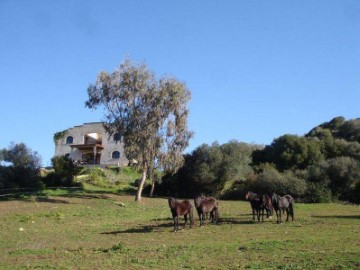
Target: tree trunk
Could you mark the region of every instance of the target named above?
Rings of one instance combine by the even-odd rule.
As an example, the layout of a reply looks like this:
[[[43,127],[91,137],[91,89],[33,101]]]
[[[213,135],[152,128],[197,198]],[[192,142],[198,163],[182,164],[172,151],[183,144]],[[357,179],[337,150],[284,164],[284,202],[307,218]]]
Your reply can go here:
[[[146,165],[145,165],[142,172],[142,176],[141,181],[139,185],[137,193],[135,199],[135,201],[139,201],[140,202],[142,197],[141,196],[143,188],[146,178],[146,171],[147,173]]]
[[[153,179],[152,181],[150,195],[150,197],[153,197],[154,190],[155,186],[155,182]]]

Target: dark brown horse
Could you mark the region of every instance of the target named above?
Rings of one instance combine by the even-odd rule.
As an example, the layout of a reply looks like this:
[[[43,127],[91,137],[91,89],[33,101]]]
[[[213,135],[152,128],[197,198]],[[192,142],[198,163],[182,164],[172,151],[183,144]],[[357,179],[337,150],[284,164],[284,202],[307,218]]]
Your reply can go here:
[[[218,203],[216,199],[212,197],[208,197],[200,196],[194,199],[195,208],[196,208],[199,218],[200,222],[200,226],[203,226],[206,214],[210,213],[211,221],[211,222],[215,223],[219,223],[219,218]]]
[[[185,223],[184,224],[184,230],[186,225],[188,217],[187,217],[189,214],[190,224],[190,229],[194,223],[193,214],[193,207],[190,202],[191,201],[185,200],[180,202],[178,201],[174,198],[169,197],[168,199],[168,203],[171,211],[174,223],[174,232],[178,232],[179,220],[179,216],[184,216]]]
[[[284,210],[286,211],[287,215],[286,221],[288,221],[290,215],[292,219],[293,222],[294,220],[294,200],[290,195],[286,195],[282,197],[274,193],[273,192],[271,199],[272,199],[272,203],[276,213],[277,217],[277,223],[282,223],[281,215]]]
[[[271,198],[267,195],[266,194],[261,196],[253,192],[248,191],[245,196],[246,200],[249,200],[252,209],[253,217],[253,221],[255,221],[255,215],[257,216],[257,220],[260,221],[260,213],[262,217],[262,221],[264,221],[264,211],[266,210],[267,215],[267,219],[272,217],[273,207],[271,202]]]
[[[269,195],[265,194],[263,195],[262,196],[262,211],[266,210],[267,215],[268,216],[266,217],[271,219],[273,214],[273,208],[274,210],[272,203],[271,197]]]

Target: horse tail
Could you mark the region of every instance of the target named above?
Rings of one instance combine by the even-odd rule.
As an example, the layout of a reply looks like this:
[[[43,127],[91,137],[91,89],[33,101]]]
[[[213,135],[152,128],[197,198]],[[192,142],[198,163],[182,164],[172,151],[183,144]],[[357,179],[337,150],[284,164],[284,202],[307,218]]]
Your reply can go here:
[[[219,223],[220,221],[220,219],[218,207],[216,207],[215,212],[216,223]]]
[[[289,196],[289,208],[292,219],[293,222],[294,219],[294,208],[295,202],[293,198],[294,197]]]

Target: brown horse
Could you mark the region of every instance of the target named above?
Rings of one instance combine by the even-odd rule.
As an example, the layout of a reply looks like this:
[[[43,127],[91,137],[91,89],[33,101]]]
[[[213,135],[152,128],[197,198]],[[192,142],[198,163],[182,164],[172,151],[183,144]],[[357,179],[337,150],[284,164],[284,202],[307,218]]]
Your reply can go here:
[[[168,199],[168,203],[171,211],[174,223],[174,232],[178,232],[179,220],[179,216],[184,216],[185,223],[184,224],[184,230],[187,222],[187,217],[189,214],[190,222],[190,229],[194,223],[193,214],[193,207],[189,201],[185,200],[180,202],[178,201],[174,198],[169,197]]]
[[[260,219],[260,213],[262,216],[262,221],[264,221],[264,211],[265,209],[267,214],[267,218],[272,218],[273,207],[271,202],[271,198],[267,195],[266,194],[261,196],[253,192],[248,191],[245,196],[246,200],[249,200],[252,209],[253,217],[253,221],[255,221],[255,214],[259,223]]]
[[[204,225],[205,215],[210,212],[211,222],[215,223],[219,223],[219,218],[218,203],[216,199],[212,197],[208,197],[200,196],[194,199],[194,201],[195,207],[199,216],[200,223],[200,227]]]
[[[292,219],[293,222],[294,220],[294,200],[290,195],[286,195],[282,197],[274,193],[273,192],[271,199],[272,199],[272,203],[276,213],[277,217],[277,223],[282,223],[281,215],[284,210],[286,211],[287,215],[286,221],[288,221],[290,215]]]
[[[274,209],[272,204],[272,200],[270,196],[266,194],[262,195],[262,210],[263,212],[265,208],[267,214],[267,218],[270,218],[271,220],[273,213],[273,209]]]

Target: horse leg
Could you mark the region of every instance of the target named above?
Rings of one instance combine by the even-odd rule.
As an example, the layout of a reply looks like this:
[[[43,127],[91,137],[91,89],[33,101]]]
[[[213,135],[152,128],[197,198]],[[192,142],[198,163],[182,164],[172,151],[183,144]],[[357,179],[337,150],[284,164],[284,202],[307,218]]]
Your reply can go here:
[[[281,221],[281,209],[277,209],[279,210],[275,210],[277,218],[277,223],[279,224]]]
[[[206,218],[206,214],[202,209],[202,217],[200,226],[204,226],[205,218]]]
[[[187,214],[185,214],[184,217],[185,222],[184,223],[184,229],[185,229],[187,221]]]
[[[253,214],[253,222],[255,222],[255,210],[256,209],[252,208]]]
[[[292,203],[289,208],[292,219],[293,222],[294,220],[294,211]]]
[[[173,218],[174,222],[174,232],[177,232],[178,228],[178,216],[174,216]]]
[[[266,209],[263,208],[261,209],[262,213],[262,222],[264,222],[264,210]]]

